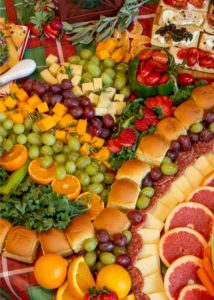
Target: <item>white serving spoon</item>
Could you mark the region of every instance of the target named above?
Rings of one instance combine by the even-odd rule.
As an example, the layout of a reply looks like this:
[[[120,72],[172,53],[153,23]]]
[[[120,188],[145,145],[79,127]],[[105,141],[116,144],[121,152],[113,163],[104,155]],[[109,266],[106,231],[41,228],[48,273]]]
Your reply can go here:
[[[1,76],[0,77],[0,86],[4,85],[9,82],[15,80],[25,77],[33,73],[36,68],[36,64],[34,60],[30,59],[24,59],[18,63],[8,71]]]

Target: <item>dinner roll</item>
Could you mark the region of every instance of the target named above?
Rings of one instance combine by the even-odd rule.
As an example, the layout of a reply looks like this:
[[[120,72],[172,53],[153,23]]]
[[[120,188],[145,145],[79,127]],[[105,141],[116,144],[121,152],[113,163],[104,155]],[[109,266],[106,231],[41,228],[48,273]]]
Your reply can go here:
[[[85,215],[80,215],[82,216],[77,216],[72,219],[70,224],[69,224],[65,230],[65,232],[71,247],[75,253],[76,253],[83,249],[83,244],[85,240],[86,239],[94,237],[94,228],[92,223],[91,222],[89,217]]]
[[[143,178],[150,172],[151,168],[148,164],[142,161],[135,159],[131,160],[129,160],[124,163],[123,164],[120,168],[117,173],[116,178],[117,179],[127,178],[132,180],[137,184],[140,186]]]
[[[6,238],[7,235],[12,226],[12,224],[8,221],[6,219],[0,218],[0,255],[2,252],[3,248]]]
[[[115,234],[120,233],[129,228],[130,224],[130,222],[126,214],[115,208],[109,207],[105,207],[96,218],[94,221],[94,226],[96,230],[103,229],[107,230],[110,235],[114,235]]]
[[[159,135],[157,134],[151,134],[144,136],[141,140],[136,151],[136,155],[137,159],[139,159],[151,165],[152,166],[159,166],[161,163],[169,147],[169,143],[165,140]]]
[[[186,134],[186,132],[185,128],[181,122],[176,118],[174,117],[169,117],[162,119],[157,125],[157,132],[158,134],[169,142],[171,142],[178,139],[179,136],[182,135]]]
[[[34,260],[36,256],[39,243],[36,232],[28,229],[23,226],[16,226],[12,228],[11,228],[7,236],[5,247],[3,254],[4,256],[23,262],[28,263],[32,263]]]
[[[199,87],[198,87],[194,89],[191,95],[191,97],[197,105],[201,108],[205,110],[209,110],[214,107],[214,86],[212,85],[207,85]]]

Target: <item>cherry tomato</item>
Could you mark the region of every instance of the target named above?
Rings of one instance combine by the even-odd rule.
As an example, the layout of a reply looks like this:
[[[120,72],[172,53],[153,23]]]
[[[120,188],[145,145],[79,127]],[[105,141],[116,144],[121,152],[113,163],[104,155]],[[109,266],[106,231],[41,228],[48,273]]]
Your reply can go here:
[[[163,0],[163,2],[167,5],[169,5],[175,7],[176,3],[176,0]]]
[[[197,48],[190,48],[188,52],[188,56],[186,60],[187,60],[187,64],[189,67],[193,66],[198,62],[199,56],[199,52]]]
[[[212,27],[214,27],[214,14],[207,14],[207,18],[208,24]]]
[[[209,56],[211,54],[209,52],[202,50],[198,48],[197,51],[198,49],[199,55],[199,59],[203,57]]]
[[[176,0],[176,2],[175,7],[178,8],[186,8],[188,4],[187,1],[188,0]]]
[[[136,78],[138,82],[144,84],[144,79],[140,73],[136,75],[138,76]]]
[[[145,65],[145,61],[142,61],[140,64],[139,71],[141,72]]]
[[[195,80],[193,76],[191,74],[187,73],[181,73],[183,74],[179,74],[178,77],[178,84],[180,85],[184,85],[184,86],[193,84]]]
[[[180,59],[186,59],[188,55],[188,50],[190,49],[182,49],[177,52],[177,57]]]
[[[214,58],[210,56],[206,56],[208,57],[204,57],[199,60],[199,66],[209,68],[214,68]]]
[[[152,58],[153,50],[152,49],[146,49],[142,51],[138,56],[138,57],[141,61],[148,60],[151,56]]]
[[[150,74],[152,73],[153,69],[151,65],[149,65],[148,61],[145,65],[140,71],[141,76],[144,78]]]
[[[157,62],[163,64],[167,64],[168,62],[168,57],[165,51],[161,50],[157,50],[156,52],[155,50],[152,56],[152,59]]]
[[[155,69],[156,72],[163,73],[167,71],[168,69],[168,65],[166,64],[162,65],[164,64],[157,63],[157,64],[154,69]]]
[[[169,78],[169,76],[167,75],[163,75],[160,80],[159,83],[160,84],[164,84],[168,82]]]
[[[158,85],[161,79],[161,77],[160,73],[156,72],[152,72],[152,73],[145,77],[144,80],[145,84],[151,86],[153,86]]]
[[[189,3],[194,6],[198,8],[201,8],[203,6],[204,0],[189,0]]]

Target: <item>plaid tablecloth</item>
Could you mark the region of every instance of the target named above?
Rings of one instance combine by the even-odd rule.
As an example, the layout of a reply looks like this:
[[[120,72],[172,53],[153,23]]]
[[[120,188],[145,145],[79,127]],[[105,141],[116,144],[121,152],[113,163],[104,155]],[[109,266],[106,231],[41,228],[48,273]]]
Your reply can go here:
[[[33,265],[18,262],[14,260],[8,259],[0,255],[0,300],[51,300],[55,299],[55,291],[52,291],[39,287],[33,275]],[[27,47],[24,54],[24,58],[31,58],[35,60],[37,64],[37,72],[35,76],[45,67],[45,59],[50,53],[58,56],[60,63],[64,62],[67,58],[75,53],[75,49],[67,40],[66,34],[65,34],[59,43],[59,41],[45,38],[46,39],[41,40],[35,37],[31,37],[28,42]],[[0,17],[4,17],[9,20],[15,23],[18,23],[21,17],[24,18],[33,2],[33,0],[0,0]],[[144,34],[150,36],[151,34],[151,29],[154,15],[157,5],[153,4],[154,5],[149,5],[140,9],[140,13],[138,17],[144,28]],[[37,256],[41,255],[40,250]]]

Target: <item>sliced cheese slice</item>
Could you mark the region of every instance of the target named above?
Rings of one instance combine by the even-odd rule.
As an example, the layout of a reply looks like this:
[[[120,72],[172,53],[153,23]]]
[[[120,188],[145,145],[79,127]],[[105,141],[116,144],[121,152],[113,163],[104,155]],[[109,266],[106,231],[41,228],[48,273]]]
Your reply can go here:
[[[167,296],[166,296],[165,292],[158,292],[160,293],[155,293],[147,295],[150,297],[150,300],[168,300]]]
[[[162,222],[165,221],[171,211],[172,210],[168,208],[168,207],[163,204],[158,200],[156,204],[154,206],[150,211],[150,215],[151,214],[155,217],[162,221]]]
[[[194,188],[193,187],[184,175],[183,175],[178,178],[178,179],[173,182],[173,186],[174,184],[185,196],[186,197],[192,192]]]
[[[146,220],[143,225],[143,228],[156,229],[160,230],[161,231],[163,229],[164,225],[164,223],[160,220],[151,214],[149,213],[147,213],[146,216]]]
[[[164,292],[164,288],[163,281],[161,274],[158,272],[157,272],[145,277],[144,278],[144,283],[143,292],[147,294],[150,294],[160,292]]]
[[[214,154],[212,153],[210,153],[205,156],[209,163],[213,166],[213,171],[214,169]]]
[[[140,253],[139,254],[139,259],[142,258],[144,258],[150,256],[155,256],[159,257],[159,251],[158,244],[144,244]]]
[[[155,244],[159,243],[160,235],[160,231],[157,229],[152,229],[142,228],[137,231],[141,236],[143,240],[143,244],[152,244],[157,243]]]
[[[205,176],[214,169],[213,168],[213,167],[206,158],[205,156],[202,156],[196,160],[194,164],[194,168],[195,168],[203,175],[201,176]]]
[[[156,256],[148,256],[150,257],[143,258],[139,260],[136,261],[135,266],[136,267],[140,270],[144,277],[150,275],[159,271],[159,265]]]
[[[166,194],[165,194],[160,198],[159,199],[160,202],[166,206],[171,210],[177,205],[178,201],[177,199],[172,196],[172,195],[167,192]]]
[[[197,188],[200,184],[200,183],[203,178],[203,177],[199,171],[192,166],[189,166],[185,171],[184,175],[194,188]]]
[[[176,186],[172,184],[170,189],[169,189],[168,193],[174,197],[179,203],[183,202],[185,199],[185,194],[180,191]]]

